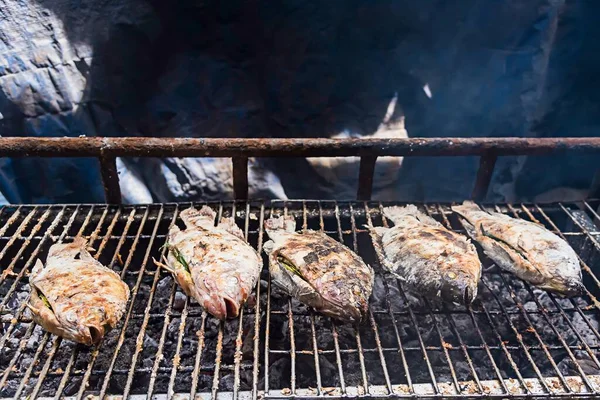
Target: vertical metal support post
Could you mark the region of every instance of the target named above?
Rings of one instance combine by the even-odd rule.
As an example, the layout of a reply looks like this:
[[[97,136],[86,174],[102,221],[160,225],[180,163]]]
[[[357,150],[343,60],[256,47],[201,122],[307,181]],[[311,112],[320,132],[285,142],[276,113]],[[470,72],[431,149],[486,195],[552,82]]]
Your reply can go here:
[[[589,192],[587,197],[590,199],[599,199],[600,197],[600,168],[598,168],[595,172],[595,173],[593,177]]]
[[[357,196],[357,200],[366,201],[371,199],[373,186],[373,182],[375,167],[377,156],[362,156],[360,160],[359,176],[358,183]]]
[[[497,160],[497,155],[489,153],[481,156],[475,184],[471,195],[471,199],[475,201],[483,201],[486,197],[493,174],[495,164]]]
[[[234,198],[237,200],[248,200],[248,157],[232,157],[233,173],[233,178]]]
[[[101,175],[105,194],[105,200],[107,204],[120,204],[122,200],[118,174],[116,163],[116,158],[114,157],[101,156],[99,159]]]

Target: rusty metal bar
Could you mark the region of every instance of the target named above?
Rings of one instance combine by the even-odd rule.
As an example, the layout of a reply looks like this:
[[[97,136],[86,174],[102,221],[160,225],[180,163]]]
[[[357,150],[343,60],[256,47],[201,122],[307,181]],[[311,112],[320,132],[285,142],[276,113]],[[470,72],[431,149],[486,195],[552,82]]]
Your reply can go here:
[[[593,198],[595,199],[600,198],[600,168],[596,169],[596,170],[591,183],[589,192],[587,198]]]
[[[497,155],[493,154],[486,154],[481,157],[479,167],[477,174],[476,180],[471,196],[472,199],[476,201],[483,201],[486,197],[493,174],[494,169],[497,159]]]
[[[105,194],[105,201],[109,204],[117,204],[121,203],[121,193],[117,168],[116,165],[116,158],[114,157],[100,156],[99,159],[101,175]]]
[[[370,200],[372,195],[373,183],[375,168],[377,157],[375,156],[363,156],[360,160],[359,175],[357,193],[357,200]]]
[[[600,152],[600,138],[518,138],[514,137],[496,138],[412,138],[390,139],[277,139],[161,138],[136,137],[118,138],[96,137],[76,138],[4,137],[0,139],[0,157],[124,157],[128,156],[143,157],[288,157],[361,156],[464,156],[483,155],[493,151],[497,156],[518,155],[538,155],[571,150],[596,153]]]
[[[232,157],[233,175],[233,180],[234,198],[238,200],[244,200],[248,198],[248,157]]]

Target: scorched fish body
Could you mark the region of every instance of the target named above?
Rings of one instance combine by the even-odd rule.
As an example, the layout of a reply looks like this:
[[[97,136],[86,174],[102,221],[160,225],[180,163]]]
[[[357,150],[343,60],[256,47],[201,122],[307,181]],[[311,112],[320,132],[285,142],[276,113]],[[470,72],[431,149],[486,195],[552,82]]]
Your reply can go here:
[[[466,201],[463,205],[451,207],[454,211],[459,214],[468,234],[481,245],[484,251],[499,267],[540,288],[566,296],[573,296],[581,294],[584,290],[581,278],[581,268],[576,254],[566,241],[536,223],[514,218],[498,213],[484,211],[474,203]]]
[[[200,305],[212,315],[220,320],[237,317],[242,306],[248,298],[256,284],[262,268],[262,260],[258,253],[245,241],[243,233],[232,218],[223,218],[216,227],[214,222],[216,214],[210,207],[206,206],[199,210],[192,208],[182,211],[180,216],[187,227],[182,231],[175,225],[170,229],[166,245],[168,251],[168,255],[162,266],[169,270],[187,295],[196,299]]]
[[[383,267],[404,281],[419,293],[430,298],[437,298],[450,302],[467,305],[475,299],[482,268],[475,246],[465,237],[447,229],[437,221],[421,212],[413,204],[405,207],[386,207],[383,214],[395,224],[392,228],[380,227],[369,227],[375,250]]]
[[[129,296],[129,288],[114,271],[104,266],[90,255],[86,248],[86,239],[76,238],[72,243],[51,245],[45,265],[38,259],[29,278],[31,294],[28,306],[32,312],[34,321],[51,333],[76,342],[88,345],[97,344],[110,329],[114,328],[124,313]]]
[[[296,225],[292,216],[265,220],[265,228],[271,240],[264,244],[264,249],[269,257],[269,269],[273,283],[285,290],[289,295],[310,306],[319,312],[345,322],[359,322],[367,315],[369,298],[371,294],[374,280],[373,270],[355,253],[347,247],[321,232],[311,231],[295,233]]]

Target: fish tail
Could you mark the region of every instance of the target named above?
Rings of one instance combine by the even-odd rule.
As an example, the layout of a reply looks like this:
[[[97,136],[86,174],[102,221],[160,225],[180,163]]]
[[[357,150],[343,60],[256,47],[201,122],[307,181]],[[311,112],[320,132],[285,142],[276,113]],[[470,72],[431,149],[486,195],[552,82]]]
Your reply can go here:
[[[243,232],[238,226],[235,222],[235,220],[232,216],[231,218],[222,218],[218,225],[221,229],[222,228],[233,235],[238,237],[242,239],[244,239],[244,234]]]
[[[384,208],[383,213],[386,217],[397,225],[403,220],[407,217],[411,217],[415,218],[424,224],[429,225],[438,225],[438,223],[432,218],[420,211],[415,205],[410,204],[403,207],[398,206],[386,207]]]
[[[283,231],[291,233],[294,233],[296,229],[296,222],[294,218],[290,216],[286,216],[284,217],[272,217],[264,222],[264,226],[267,233],[277,231]]]
[[[205,205],[199,210],[192,207],[185,210],[180,213],[180,218],[184,221],[185,225],[189,227],[194,226],[199,226],[199,227],[208,225],[213,226],[216,215],[216,212],[209,207]]]
[[[383,213],[387,218],[395,223],[401,220],[407,216],[412,216],[416,217],[421,215],[421,213],[415,205],[410,204],[403,207],[398,206],[386,207],[384,208]]]
[[[273,252],[274,248],[274,242],[271,240],[268,241],[263,244],[263,249],[267,255],[269,255]]]
[[[56,257],[65,258],[73,258],[82,251],[84,251],[87,244],[87,240],[81,236],[77,236],[72,242],[68,243],[58,243],[51,246],[48,254],[48,258]]]
[[[451,207],[452,210],[465,218],[467,218],[468,214],[472,212],[480,212],[482,211],[480,207],[475,203],[471,201],[467,200],[465,201],[464,201],[462,205],[454,206]]]

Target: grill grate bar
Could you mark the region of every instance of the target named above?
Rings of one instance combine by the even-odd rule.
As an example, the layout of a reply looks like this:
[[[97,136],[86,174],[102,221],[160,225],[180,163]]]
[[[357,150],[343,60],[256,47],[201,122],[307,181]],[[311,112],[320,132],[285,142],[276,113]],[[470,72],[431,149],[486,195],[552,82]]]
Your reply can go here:
[[[317,388],[316,388],[318,396],[322,394],[322,381],[320,369],[319,355],[318,350],[318,345],[316,336],[315,319],[314,311],[311,308],[310,313],[310,320],[311,338],[312,342],[314,363],[316,375]],[[303,221],[302,228],[303,232],[308,231],[307,210],[306,202],[303,200],[302,205],[303,214],[302,212]]]
[[[504,398],[597,397],[600,391],[600,303],[595,298],[600,292],[596,271],[600,261],[600,239],[590,221],[600,221],[593,209],[597,203],[574,203],[551,205],[521,204],[496,206],[502,213],[541,223],[570,242],[581,260],[587,290],[585,296],[566,300],[534,288],[482,258],[485,267],[478,297],[470,308],[422,299],[389,274],[382,273],[365,226],[388,226],[379,202],[304,201],[226,202],[211,204],[220,217],[234,217],[249,242],[259,250],[264,242],[263,219],[276,214],[292,215],[305,230],[320,230],[352,248],[376,269],[376,282],[366,322],[357,327],[339,324],[282,295],[272,284],[265,270],[256,287],[256,302],[249,301],[239,318],[221,323],[206,313],[192,300],[179,301],[178,287],[164,271],[147,264],[165,252],[159,248],[184,205],[116,206],[97,205],[19,206],[0,208],[0,259],[7,265],[0,283],[0,300],[12,313],[0,315],[0,398],[75,398],[125,396],[131,399],[172,397],[250,400],[298,397],[303,400],[364,396],[380,398],[403,397],[489,397]],[[53,242],[71,240],[78,236],[86,238],[104,264],[117,270],[133,291],[123,319],[98,347],[89,349],[46,333],[24,312],[28,271]],[[455,232],[460,223],[447,205],[432,204],[420,208]]]
[[[163,349],[165,344],[167,331],[172,313],[173,303],[176,291],[176,284],[174,281],[171,283],[169,299],[164,316],[163,327],[159,342],[155,360],[150,377],[149,387],[147,393],[147,398],[151,399],[153,394],[157,373],[164,356],[163,353]],[[187,310],[187,305],[188,301],[187,298],[182,313],[182,319],[183,317],[183,312]],[[161,252],[161,260],[165,253],[165,248]]]
[[[402,342],[394,313],[392,310],[390,299],[390,289],[387,280],[384,279],[385,301],[388,315],[393,324],[396,342],[398,343],[398,347],[396,351],[399,353],[401,359],[402,365],[409,389],[411,394],[414,394],[414,389],[412,383],[411,374],[410,374]],[[369,227],[373,227],[370,209],[369,210],[368,202],[365,202],[364,205],[367,224]],[[369,311],[372,316],[374,311]],[[387,378],[389,381],[389,372]]]
[[[37,206],[27,215],[17,229],[17,231],[9,240],[0,253],[0,260],[2,260],[7,252],[18,238],[18,237],[22,237],[26,242],[28,240],[30,241],[37,230],[27,237],[20,236],[23,231],[28,225],[37,211]],[[0,284],[5,280],[7,276],[11,275],[15,265],[16,265],[16,256],[5,270],[4,270],[0,276]],[[2,228],[2,233],[3,235],[10,226],[14,220],[9,220],[7,224]],[[48,213],[45,213],[41,218],[46,218]],[[24,249],[25,245],[21,248]],[[19,211],[21,208],[19,206]]]
[[[431,381],[435,394],[439,394],[440,392],[430,359],[421,333],[414,313],[399,279],[395,279],[398,288],[403,302],[407,305],[407,309],[409,313],[410,321],[415,330],[422,353],[425,360]],[[383,215],[383,205],[380,201],[379,205],[380,215],[382,215],[383,226],[389,227],[387,220]]]
[[[0,389],[4,387],[9,375],[19,359],[35,327],[32,322],[28,327],[27,331],[21,340],[18,349],[13,356],[0,381]],[[18,284],[28,269],[33,263],[42,247],[42,240],[40,242],[33,253],[29,258],[26,264],[23,268],[17,275],[15,280],[0,304],[0,308],[4,307],[15,290]],[[54,219],[48,230],[47,239],[51,232],[55,229],[64,214],[66,207],[63,207]],[[5,334],[0,342],[0,347],[2,349],[7,339],[16,325],[16,317],[11,323]],[[49,208],[42,216],[36,225],[34,226],[33,231],[39,230],[44,222],[50,214]],[[20,306],[16,316],[22,315],[29,301],[28,297]],[[18,259],[30,241],[25,241],[23,245],[19,250],[14,260]]]
[[[288,319],[289,337],[290,341],[291,372],[290,379],[290,387],[291,395],[295,395],[296,385],[296,354],[295,343],[294,320],[292,310],[292,299],[288,297],[288,311],[287,315]],[[288,210],[287,205],[284,205],[284,219],[288,214]],[[273,215],[273,210],[270,214]]]
[[[70,376],[71,370],[78,353],[78,347],[76,346],[73,350],[69,359],[69,361],[63,375],[56,392],[55,399],[58,400],[60,397]],[[85,227],[91,218],[93,214],[94,206],[92,206],[89,211],[85,218],[79,233],[83,233]],[[80,207],[78,206],[74,213],[69,221],[68,226],[74,221],[75,217],[78,213]],[[46,373],[41,375],[38,380],[40,385],[43,383],[47,371],[45,368]],[[49,357],[47,361],[49,366],[52,362],[52,357]],[[34,389],[34,393],[38,394]]]
[[[90,361],[82,379],[82,384],[78,393],[77,394],[77,398],[80,399],[83,397],[84,392],[87,388],[88,382],[91,376],[91,372],[94,365],[99,354],[100,348],[102,343],[101,343],[93,349],[91,355],[92,353],[91,361]],[[119,218],[121,210],[117,210],[117,212],[114,217],[110,225],[113,228],[115,221]],[[99,226],[101,225],[105,218],[108,208],[105,208],[104,212],[101,217]],[[118,253],[114,252],[116,253],[111,261],[111,265],[114,263]],[[125,265],[124,270],[126,266],[128,265]],[[76,351],[76,349],[73,350]]]
[[[333,339],[336,358],[336,363],[339,380],[341,394],[344,395],[346,394],[346,387],[343,370],[340,350],[338,333],[335,325],[332,320],[331,324],[332,336]],[[325,232],[324,218],[322,205],[321,202],[318,202],[319,218],[319,229],[323,232]]]
[[[511,298],[520,311],[521,311],[522,315],[528,326],[527,331],[533,334],[542,347],[542,349],[546,356],[548,360],[557,374],[562,385],[568,392],[572,392],[572,390],[566,381],[565,377],[563,375],[560,371],[549,350],[528,315],[522,303],[517,300],[517,296],[516,294],[509,284],[504,274],[500,274],[503,283],[508,290]],[[501,213],[501,210],[496,205],[495,210]]]
[[[244,308],[242,307],[239,312],[238,325],[238,329],[235,342],[234,367],[233,400],[238,400],[240,381],[240,368],[243,356],[242,352],[243,336],[243,326]],[[249,217],[250,211],[249,204],[246,204],[243,231],[245,240],[248,241]],[[236,204],[234,201],[230,218],[235,218],[236,214]],[[258,282],[258,286],[260,286],[260,282]],[[246,164],[247,166],[247,159]]]
[[[130,304],[122,326],[120,334],[104,380],[100,392],[100,398],[104,398],[112,372],[114,368],[119,351],[125,340],[125,335],[130,316],[138,294],[143,275],[142,271],[146,268],[147,257],[142,262],[138,278],[134,287],[130,292]],[[84,377],[77,396],[78,400],[82,398],[86,389],[90,374],[98,355],[99,346],[92,354],[92,358],[88,365],[88,368]],[[133,242],[130,252],[126,260],[121,273],[121,278],[123,278],[125,272],[129,267],[140,239],[136,238]],[[137,232],[140,233],[144,227],[147,218],[149,214],[149,208],[146,208]],[[159,223],[159,218],[155,223],[154,231],[155,233]],[[159,212],[159,216],[162,216],[162,206]]]
[[[570,299],[570,301],[574,308],[581,316],[586,322],[588,327],[594,334],[599,341],[600,339],[600,333],[596,329],[591,323],[583,311],[576,302]],[[600,287],[600,282],[596,278],[590,267],[585,263],[583,259],[578,255],[578,260],[582,266],[582,270],[588,273],[596,282]],[[597,309],[600,309],[599,305],[595,297],[591,294],[587,288],[585,288],[585,292],[588,297],[592,300],[592,304],[588,307],[593,307]],[[542,209],[536,206],[537,209],[548,223],[553,226],[557,226],[553,222]],[[566,238],[559,232],[559,236],[566,240]],[[562,307],[558,307],[565,311]]]
[[[149,321],[149,317],[145,317],[143,321],[138,335],[136,341],[136,346],[131,363],[130,371],[127,376],[127,380],[124,391],[123,397],[127,398],[130,392],[138,357],[143,348],[145,334]],[[146,270],[150,257],[150,253],[154,244],[155,234],[158,230],[159,224],[161,218],[157,218],[157,221],[154,226],[153,231],[153,237],[151,238],[149,243],[141,265],[141,270]],[[158,269],[156,270],[147,302],[145,310],[145,314],[148,315],[151,309],[152,302],[154,297],[159,279],[161,275]],[[110,379],[112,368],[110,368],[105,379],[101,392],[100,397],[103,398]],[[159,213],[160,217],[165,210],[162,207]],[[118,349],[114,354],[118,356]],[[125,332],[125,325],[123,328],[123,332]]]
[[[17,400],[29,379],[31,375],[34,366],[49,337],[49,333],[45,332],[40,345],[37,350],[30,365],[21,381],[19,386],[14,397]],[[72,223],[77,210],[75,210],[64,229],[62,234],[59,238],[57,242],[58,243],[62,242],[62,240]],[[29,341],[29,339],[35,328],[34,324],[32,321],[30,328],[25,336]],[[20,352],[16,352],[14,360],[20,355]],[[8,377],[8,375],[5,375],[4,379]],[[4,386],[4,382],[0,385],[0,386]],[[55,338],[55,342],[59,339]],[[6,370],[10,372],[10,368]],[[22,350],[23,346],[19,349]],[[30,300],[28,298],[27,302]]]
[[[260,339],[261,303],[261,281],[259,277],[256,288],[256,296],[255,294],[256,301],[254,315],[255,315],[254,332],[253,343],[254,341],[253,351],[254,359],[253,361],[252,400],[258,400],[259,353]],[[264,217],[265,209],[264,204],[260,205],[258,238],[257,249],[262,254]],[[249,204],[247,204],[246,226],[245,229],[247,238],[249,228],[250,208]]]
[[[357,351],[359,360],[363,384],[364,394],[369,394],[369,387],[366,370],[364,358],[364,354],[361,341],[359,329],[355,328],[354,330],[358,352]],[[341,243],[344,243],[339,207],[337,202],[335,202],[335,215],[338,231],[338,238]],[[354,251],[358,251],[357,250],[356,236],[353,236],[353,245]]]
[[[586,238],[590,240],[593,244],[596,249],[600,250],[600,243],[593,236],[589,234],[588,230],[572,215],[573,214],[566,209],[563,205],[559,203],[560,207],[575,225],[585,234]],[[600,282],[595,275],[588,266],[584,262],[583,269],[584,271],[591,275],[595,282],[600,289]],[[588,295],[593,299],[596,298],[586,289]],[[596,216],[597,214],[594,212]]]
[[[572,332],[575,333],[581,343],[588,349],[589,347],[587,343],[583,339],[568,317],[564,312],[569,310],[565,310],[564,307],[559,305],[555,297],[551,292],[547,294],[564,320],[570,327]],[[598,339],[600,339],[600,335],[590,322],[577,303],[570,299],[571,304],[573,305],[573,309],[583,318],[586,323],[588,328],[593,332]],[[534,217],[527,207],[521,204],[521,208],[533,222],[542,223]],[[592,351],[587,351],[599,367],[600,365]],[[554,224],[546,216],[543,212],[542,214],[550,224]],[[548,310],[542,310],[547,314],[552,313]],[[567,240],[562,234],[558,234],[564,239]],[[580,263],[584,262],[578,256]]]
[[[393,390],[382,347],[377,324],[373,315],[373,314],[369,308],[369,319],[374,336],[376,346],[376,350],[378,353],[386,386],[389,394],[393,394]],[[353,249],[358,255],[358,248],[357,229],[355,215],[352,205],[350,205],[350,209],[351,219],[350,217],[352,232]],[[361,348],[361,352],[363,351]]]
[[[59,337],[56,336],[53,338],[52,349],[46,361],[42,372],[38,378],[38,381],[31,395],[31,398],[36,398],[39,389],[44,380],[58,347],[63,340]],[[18,399],[32,372],[35,362],[32,363],[20,385],[14,399]],[[61,235],[57,243],[63,242],[65,236],[73,222],[79,210],[79,207],[73,213],[67,224],[66,228]],[[43,339],[34,356],[34,360],[36,360],[42,352],[49,337],[49,333],[45,332]],[[99,222],[88,243],[89,246],[92,246],[94,241],[97,236],[99,228],[106,215],[106,209]],[[77,237],[83,234],[85,228],[89,222],[93,213],[93,208],[91,207],[84,222],[78,232]],[[96,258],[101,254],[104,246],[100,246]]]
[[[544,308],[537,297],[533,292],[531,285],[525,282],[524,286],[529,294],[536,304],[546,322],[557,337],[573,363],[582,380],[591,392],[596,392],[593,386],[577,361],[575,356],[554,324],[547,314]],[[509,203],[508,207],[513,215],[518,218],[521,218],[517,211]],[[524,311],[523,305],[519,302],[517,302],[518,307]],[[540,223],[532,216],[531,221]],[[548,292],[548,296],[553,299],[553,295]],[[580,337],[576,331],[574,331],[576,336]],[[569,392],[573,392],[572,391],[569,386]],[[573,326],[569,324],[571,328]],[[531,215],[527,212],[528,215]]]
[[[505,384],[501,373],[491,353],[490,348],[486,341],[472,309],[472,305],[468,305],[467,311],[474,326],[478,336],[485,350],[489,360],[493,368],[501,387],[505,393],[508,393],[508,389]],[[472,361],[467,352],[469,346],[465,345],[460,335],[453,316],[448,310],[448,306],[444,306],[444,312],[447,313],[447,317],[467,357],[467,360],[471,369],[474,370],[474,367]],[[442,218],[442,223],[447,229],[452,229],[451,223],[448,219],[446,214],[440,205],[436,205],[434,209],[438,211]],[[498,334],[497,336],[500,340],[502,349],[508,357],[509,361],[514,367],[515,364]],[[483,393],[483,388],[476,374],[473,374],[479,390]],[[518,377],[525,388],[526,388],[519,373]],[[488,311],[484,309],[484,313],[488,313]],[[431,213],[428,210],[428,213],[431,217]]]
[[[546,384],[541,372],[538,367],[536,363],[533,359],[528,347],[524,344],[521,333],[519,333],[512,320],[509,316],[505,316],[505,317],[519,344],[521,348],[524,352],[531,366],[535,372],[538,378],[540,383],[548,393],[551,393],[550,388]],[[504,311],[506,308],[487,282],[487,281],[482,278],[481,281],[489,292],[494,298],[500,308]]]
[[[205,340],[205,331],[207,315],[206,311],[203,311],[201,319],[201,325],[200,329],[197,333],[198,340],[197,349],[195,360],[194,367],[192,374],[192,386],[190,392],[190,398],[195,400],[196,396],[199,373],[200,373],[201,357],[203,353]]]
[[[224,322],[220,320],[219,325],[216,348],[215,365],[215,370],[213,376],[212,388],[211,393],[211,399],[215,400],[217,396],[220,374],[220,369],[222,357],[223,346],[224,326]],[[220,222],[223,214],[223,206],[221,202],[219,205],[217,220],[217,224]]]

